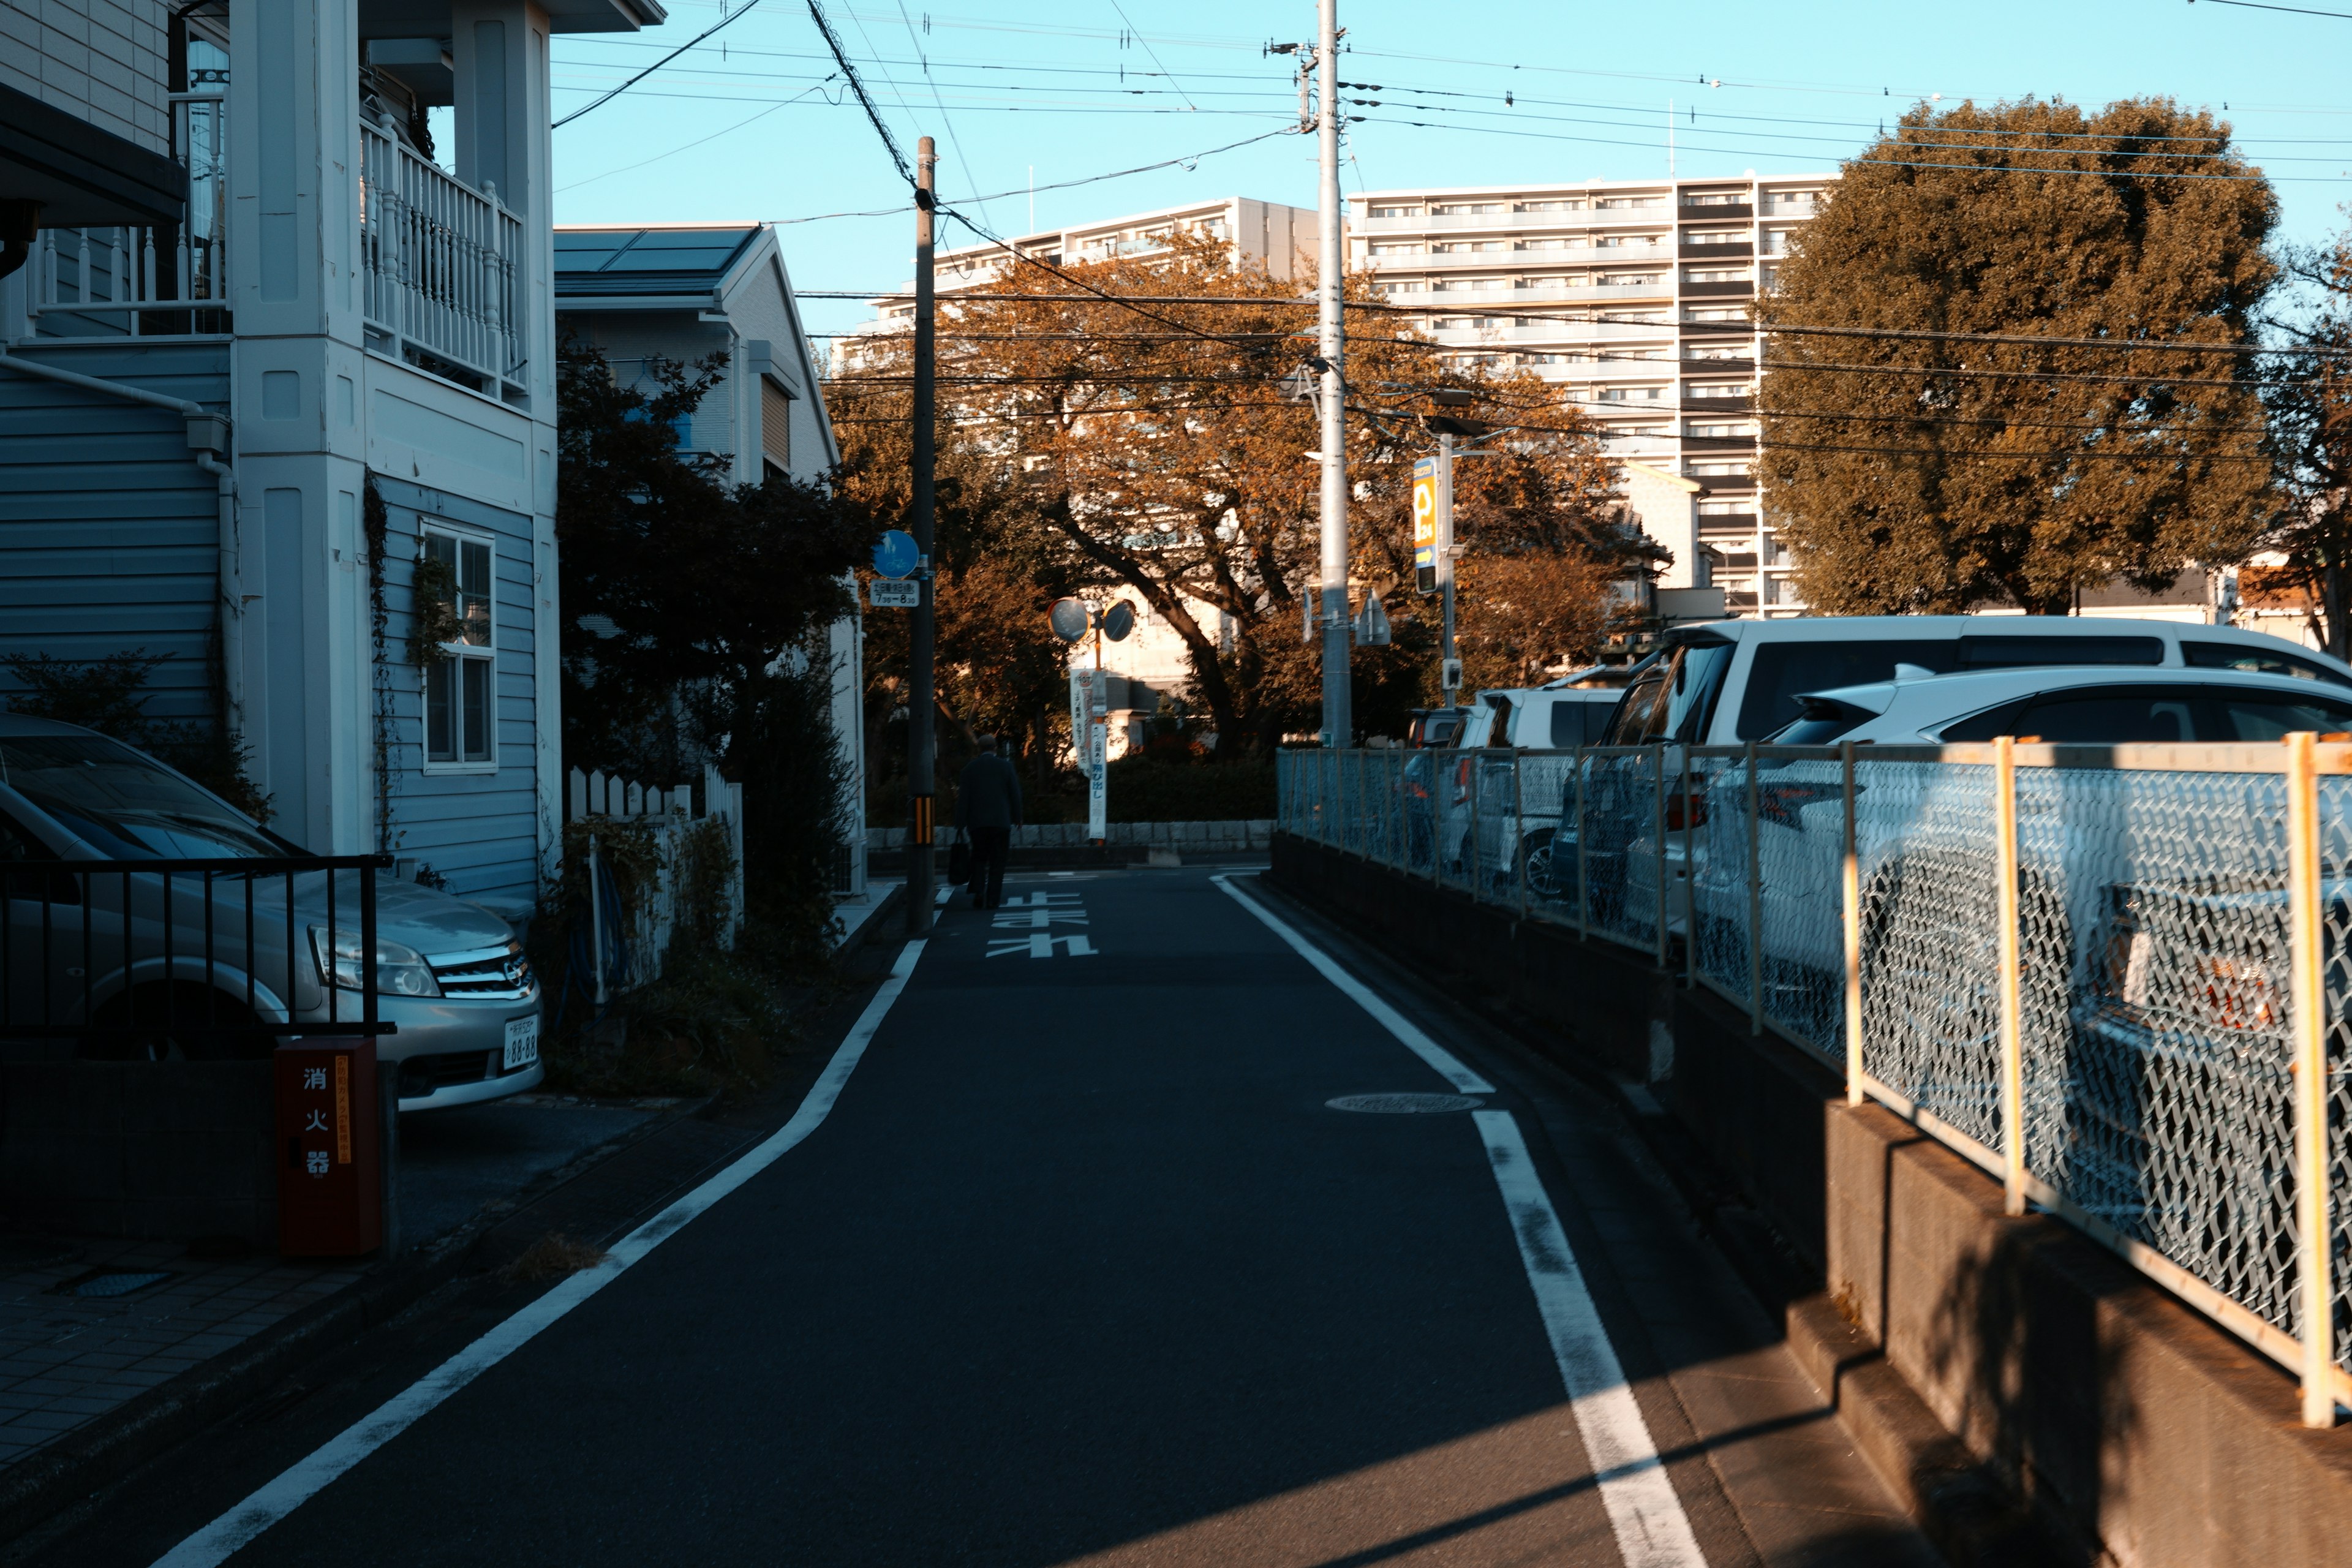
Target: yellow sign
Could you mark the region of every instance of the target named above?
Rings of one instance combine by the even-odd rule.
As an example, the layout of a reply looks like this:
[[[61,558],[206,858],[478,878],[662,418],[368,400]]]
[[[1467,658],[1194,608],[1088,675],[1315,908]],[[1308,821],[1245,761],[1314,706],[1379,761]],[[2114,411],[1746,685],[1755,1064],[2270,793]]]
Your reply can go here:
[[[1425,594],[1435,591],[1437,574],[1439,489],[1438,464],[1436,458],[1425,458],[1416,460],[1412,491],[1416,591]]]

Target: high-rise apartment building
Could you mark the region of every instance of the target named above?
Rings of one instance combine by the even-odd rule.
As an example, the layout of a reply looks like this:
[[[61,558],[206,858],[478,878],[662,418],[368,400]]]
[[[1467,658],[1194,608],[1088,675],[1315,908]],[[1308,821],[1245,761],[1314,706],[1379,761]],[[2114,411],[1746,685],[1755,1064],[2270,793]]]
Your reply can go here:
[[[1165,250],[1176,234],[1189,233],[1228,242],[1236,264],[1261,263],[1274,278],[1286,279],[1312,268],[1319,236],[1318,215],[1313,210],[1235,196],[1011,237],[1010,248],[1053,267],[1148,256]],[[934,287],[941,298],[1002,279],[1013,264],[1006,245],[991,243],[936,251]],[[913,314],[910,283],[901,294],[875,299],[876,317],[861,331],[880,332],[902,330]],[[844,339],[844,364],[856,365],[856,338]]]
[[[1696,483],[1696,542],[1715,555],[1713,579],[1732,615],[1789,615],[1800,609],[1757,489],[1755,396],[1759,347],[1751,308],[1795,230],[1812,216],[1830,174],[1391,190],[1349,196],[1350,267],[1369,272],[1391,301],[1427,309],[1416,321],[1458,362],[1522,369],[1572,387],[1571,395],[1604,428],[1611,455]],[[1692,583],[1695,562],[1679,561],[1670,581]],[[1664,541],[1683,554],[1687,542]]]

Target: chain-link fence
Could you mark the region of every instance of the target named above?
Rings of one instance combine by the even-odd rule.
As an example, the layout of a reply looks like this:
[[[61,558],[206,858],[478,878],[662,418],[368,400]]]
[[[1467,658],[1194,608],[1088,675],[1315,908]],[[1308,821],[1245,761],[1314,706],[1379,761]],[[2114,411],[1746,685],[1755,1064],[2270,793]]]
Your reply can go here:
[[[2029,1199],[2074,1221],[2273,1354],[2296,1363],[2319,1299],[2319,1353],[2336,1369],[2315,1401],[2352,1396],[2352,748],[2008,749],[2005,744],[1944,748],[1590,748],[1577,752],[1412,751],[1284,753],[1280,796],[1286,829],[1479,900],[1639,951],[1713,990],[2006,1181],[2017,1211]],[[2300,1033],[2291,997],[2304,970],[2318,972],[2319,1026]],[[2316,827],[2300,874],[2288,826],[2299,798]],[[2300,1205],[2324,1187],[2320,1240]],[[2301,1060],[2323,1090],[2299,1101]],[[1860,1029],[1850,1041],[1849,986],[1859,992]],[[2296,909],[2312,935],[2298,948]]]

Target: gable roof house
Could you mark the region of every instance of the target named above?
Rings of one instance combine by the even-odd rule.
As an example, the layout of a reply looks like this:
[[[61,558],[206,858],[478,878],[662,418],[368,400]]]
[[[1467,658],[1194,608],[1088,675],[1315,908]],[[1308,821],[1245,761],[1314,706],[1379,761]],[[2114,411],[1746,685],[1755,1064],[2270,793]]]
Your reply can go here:
[[[835,468],[840,456],[798,306],[772,225],[725,224],[565,226],[554,231],[554,290],[559,329],[597,347],[619,381],[653,389],[646,367],[656,358],[683,364],[718,354],[725,363],[720,376],[677,434],[681,449],[722,460],[731,483],[750,486],[774,473],[810,482]],[[833,723],[846,765],[843,819],[856,830],[863,826],[862,612],[852,612],[829,629]],[[835,891],[848,896],[865,893],[864,832],[851,831],[846,861],[835,867]]]
[[[136,647],[167,658],[150,685],[153,717],[221,728],[246,745],[278,830],[316,852],[395,851],[504,914],[527,911],[548,867],[561,815],[554,561],[555,416],[549,39],[555,33],[632,31],[665,18],[658,0],[0,0],[0,651],[86,659]],[[413,650],[419,568],[453,614],[428,618],[449,640]],[[435,148],[425,110],[454,109],[454,145]]]

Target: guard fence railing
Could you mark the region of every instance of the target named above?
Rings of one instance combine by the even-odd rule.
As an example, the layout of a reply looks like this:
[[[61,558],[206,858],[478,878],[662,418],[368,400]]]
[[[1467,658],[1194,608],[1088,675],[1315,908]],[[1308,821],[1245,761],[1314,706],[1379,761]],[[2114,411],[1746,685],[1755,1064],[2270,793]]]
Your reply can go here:
[[[2002,1181],[2011,1214],[2036,1206],[2068,1221],[2302,1377],[2305,1421],[2326,1426],[2352,1397],[2352,1084],[2346,1072],[2352,982],[2352,747],[2298,734],[2279,744],[2085,747],[2035,745],[1589,748],[1578,752],[1389,750],[1285,752],[1278,773],[1280,830],[1648,957],[1744,1009],[1753,1032],[1780,1036],[1843,1076],[1849,1103],[1881,1102]]]

